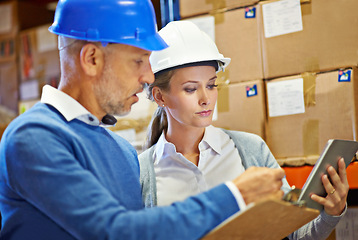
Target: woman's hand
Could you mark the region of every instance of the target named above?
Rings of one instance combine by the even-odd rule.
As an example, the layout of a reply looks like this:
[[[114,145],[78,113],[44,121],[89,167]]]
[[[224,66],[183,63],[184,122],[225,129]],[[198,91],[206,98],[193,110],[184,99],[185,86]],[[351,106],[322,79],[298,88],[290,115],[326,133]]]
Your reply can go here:
[[[322,176],[322,182],[327,193],[327,197],[321,197],[315,194],[311,194],[311,199],[323,205],[326,213],[330,215],[337,216],[341,215],[345,208],[349,188],[346,171],[346,166],[342,157],[338,162],[338,169],[339,175],[332,166],[328,167],[327,171],[330,177],[331,182],[326,174]]]

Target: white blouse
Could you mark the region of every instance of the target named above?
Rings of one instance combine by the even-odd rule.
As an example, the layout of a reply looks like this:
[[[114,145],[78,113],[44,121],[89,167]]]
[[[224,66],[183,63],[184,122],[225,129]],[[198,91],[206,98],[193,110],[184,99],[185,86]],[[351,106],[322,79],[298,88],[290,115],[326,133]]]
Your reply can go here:
[[[154,157],[154,169],[156,174],[157,186],[157,192],[158,206],[169,205],[174,202],[183,200],[190,196],[195,195],[223,183],[234,179],[245,171],[239,154],[233,142],[228,135],[218,128],[210,126],[205,129],[205,133],[203,138],[199,145],[199,149],[200,153],[198,166],[186,159],[181,153],[177,153],[174,145],[166,140],[163,133],[157,142]],[[239,191],[235,196],[240,207],[245,205]],[[229,188],[233,190],[231,185]]]

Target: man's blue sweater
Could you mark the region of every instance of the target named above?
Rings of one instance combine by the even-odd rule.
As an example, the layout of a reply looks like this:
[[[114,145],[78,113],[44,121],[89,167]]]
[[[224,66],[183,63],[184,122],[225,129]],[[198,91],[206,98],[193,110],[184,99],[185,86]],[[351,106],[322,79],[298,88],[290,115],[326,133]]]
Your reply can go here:
[[[139,181],[139,165],[135,149],[125,140],[103,127],[89,125],[76,119],[69,122],[54,108],[40,102],[31,109],[14,120],[5,131],[0,146],[0,209],[3,219],[0,239],[60,240],[75,239],[95,240],[108,239],[198,239],[221,222],[239,210],[235,199],[230,191],[224,184],[209,191],[168,207],[144,209]]]

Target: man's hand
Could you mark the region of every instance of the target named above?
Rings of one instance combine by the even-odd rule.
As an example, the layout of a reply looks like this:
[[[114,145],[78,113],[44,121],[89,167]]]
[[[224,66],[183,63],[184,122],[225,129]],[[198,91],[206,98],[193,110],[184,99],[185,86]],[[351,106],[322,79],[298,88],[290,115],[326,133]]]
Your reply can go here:
[[[239,190],[246,204],[252,203],[261,200],[266,197],[273,197],[279,199],[281,199],[284,193],[280,189],[282,185],[282,179],[285,175],[284,169],[279,168],[275,169],[263,167],[249,167],[243,174],[236,178],[233,182]]]
[[[326,174],[322,176],[322,182],[327,193],[327,197],[321,197],[315,194],[311,194],[311,199],[323,205],[325,210],[327,214],[331,215],[338,216],[342,213],[345,208],[349,188],[346,171],[346,167],[343,158],[341,158],[338,163],[338,169],[339,175],[332,166],[328,167],[327,171],[330,177],[331,182]]]

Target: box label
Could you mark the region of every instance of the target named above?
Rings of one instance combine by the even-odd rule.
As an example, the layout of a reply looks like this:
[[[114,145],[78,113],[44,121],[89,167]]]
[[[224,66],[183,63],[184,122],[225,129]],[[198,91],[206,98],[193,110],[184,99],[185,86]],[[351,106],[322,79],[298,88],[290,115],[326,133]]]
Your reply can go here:
[[[301,9],[300,0],[283,0],[274,2],[271,3],[263,4],[262,7],[264,30],[265,37],[268,38],[285,34],[301,31],[303,30],[302,17]]]
[[[246,86],[246,96],[249,97],[255,96],[258,95],[257,86],[255,83],[252,87],[248,86]]]
[[[297,79],[293,79],[284,81],[270,82],[267,85],[267,95],[268,103],[269,117],[274,117],[288,115],[299,114],[305,112],[304,98],[303,83],[303,78],[299,78]]]
[[[351,74],[352,70],[350,69],[346,70],[342,70],[338,71],[338,82],[350,82],[351,80]]]
[[[246,9],[245,7],[245,18],[256,18],[256,7],[252,7],[252,8],[247,7]]]

